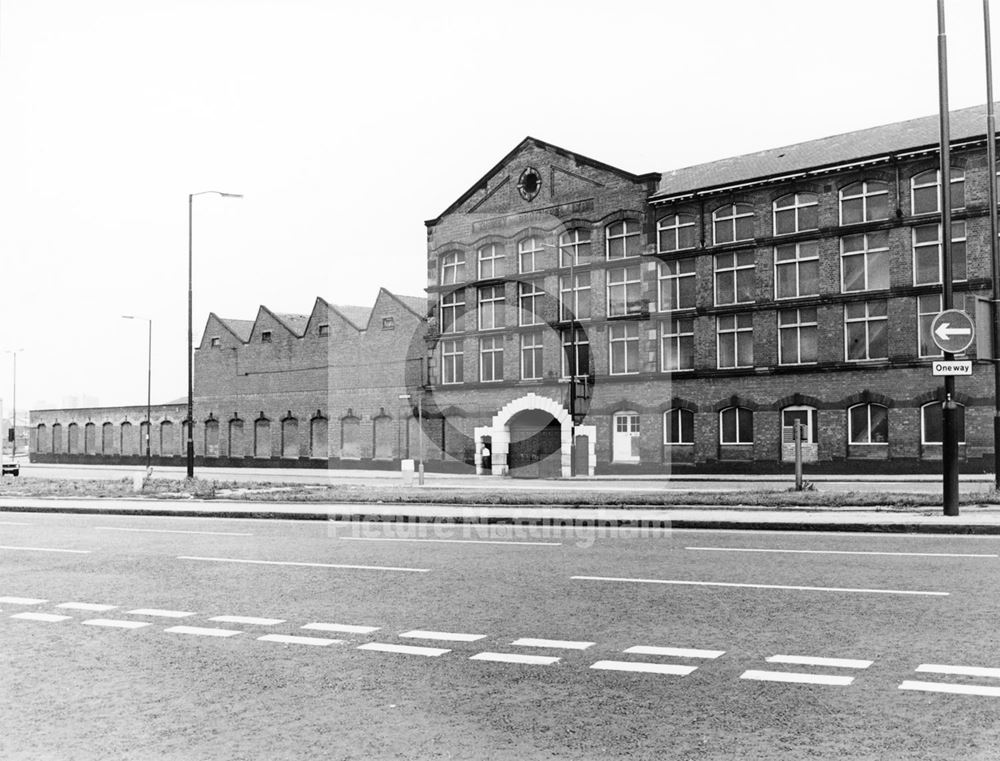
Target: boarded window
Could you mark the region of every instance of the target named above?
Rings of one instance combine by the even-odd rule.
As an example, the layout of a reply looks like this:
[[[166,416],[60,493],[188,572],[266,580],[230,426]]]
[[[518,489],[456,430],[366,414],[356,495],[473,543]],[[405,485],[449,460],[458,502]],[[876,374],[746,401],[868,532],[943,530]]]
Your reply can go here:
[[[244,425],[242,420],[234,419],[229,422],[229,456],[233,458],[243,458],[245,453],[244,434]]]
[[[341,457],[344,459],[360,459],[361,455],[360,436],[360,420],[355,417],[347,417],[342,420],[342,436]]]
[[[205,432],[205,456],[210,457],[218,457],[220,453],[219,440],[219,424],[217,420],[212,419],[205,422],[204,430]]]
[[[178,452],[176,435],[174,431],[174,425],[169,421],[163,421],[160,426],[160,453],[164,456],[175,456]]]
[[[65,444],[63,440],[63,433],[61,424],[56,423],[52,425],[51,438],[51,451],[54,453],[61,453],[65,452]]]
[[[91,455],[96,453],[96,425],[93,423],[88,423],[85,425],[84,440],[84,454],[87,454]]]
[[[394,450],[392,421],[390,417],[383,415],[374,419],[374,457],[377,459],[392,459]]]
[[[293,418],[287,418],[281,421],[281,449],[283,458],[298,458],[299,454],[298,427],[297,419]]]
[[[310,456],[314,458],[327,459],[329,455],[328,426],[328,422],[326,418],[319,417],[311,419],[310,428]]]
[[[264,419],[258,419],[254,425],[254,456],[258,458],[271,458],[270,424],[268,420]]]
[[[44,452],[49,450],[51,446],[48,435],[48,430],[45,424],[38,424],[36,431],[35,444],[34,451],[39,452]]]
[[[137,442],[134,437],[135,435],[132,424],[126,421],[121,424],[120,433],[120,451],[122,455],[133,455],[137,454]]]
[[[75,422],[68,425],[68,453],[73,454],[78,454],[80,451],[80,441],[79,426]]]

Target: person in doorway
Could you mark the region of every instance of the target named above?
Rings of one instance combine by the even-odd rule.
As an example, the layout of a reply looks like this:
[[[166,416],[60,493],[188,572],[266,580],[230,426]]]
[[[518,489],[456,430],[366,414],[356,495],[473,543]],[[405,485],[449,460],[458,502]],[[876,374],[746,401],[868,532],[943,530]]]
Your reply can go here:
[[[492,473],[491,451],[488,443],[484,443],[481,452],[482,473],[488,475]]]

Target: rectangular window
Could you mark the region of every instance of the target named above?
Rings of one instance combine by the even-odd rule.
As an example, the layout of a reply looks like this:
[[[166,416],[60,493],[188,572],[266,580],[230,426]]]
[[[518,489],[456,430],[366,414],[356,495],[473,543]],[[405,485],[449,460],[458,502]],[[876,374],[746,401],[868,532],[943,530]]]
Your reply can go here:
[[[694,422],[694,413],[687,409],[675,408],[664,413],[664,445],[694,444],[693,426]]]
[[[640,267],[637,265],[628,267],[611,269],[607,270],[608,283],[607,287],[608,309],[607,316],[617,316],[642,312]]]
[[[560,276],[560,321],[586,320],[591,318],[591,272],[583,272],[570,275]]]
[[[818,254],[818,244],[814,242],[776,246],[775,251],[775,286],[777,299],[791,298],[818,295],[819,291]]]
[[[330,335],[330,324],[319,324],[317,331],[319,336],[326,336]]]
[[[843,188],[840,192],[840,224],[846,225],[869,221],[884,220],[889,218],[888,195],[888,184],[878,181],[865,181],[851,184]]]
[[[563,378],[576,377],[587,377],[590,373],[589,340],[585,331],[581,329],[567,329],[562,332],[562,343],[563,349],[561,373]]]
[[[930,213],[936,213],[940,211],[940,169],[926,171],[913,177],[911,181],[912,201],[912,211],[914,215]],[[964,208],[965,204],[965,179],[964,170],[953,166],[950,171],[951,195],[951,206],[952,210]]]
[[[463,364],[464,360],[463,343],[461,340],[447,340],[441,342],[442,370],[442,380],[443,384],[455,384],[463,382]]]
[[[658,252],[662,253],[694,248],[696,244],[696,237],[695,217],[685,214],[679,214],[665,217],[657,222],[657,242]]]
[[[221,337],[212,337],[210,340],[210,348],[221,348]]]
[[[943,353],[933,341],[931,333],[931,324],[935,318],[943,309],[941,294],[929,294],[917,296],[918,339],[918,357],[942,357]],[[954,294],[953,301],[953,308],[968,312],[965,294]],[[972,310],[969,314],[975,314],[975,307],[972,303]],[[975,297],[969,296],[970,301]]]
[[[932,224],[913,227],[913,263],[914,285],[935,284],[942,282],[941,274],[943,270],[943,254],[940,237],[940,224]],[[964,221],[952,222],[952,244],[951,248],[953,280],[960,281],[967,279],[966,254],[966,227]]]
[[[884,445],[888,443],[888,409],[884,406],[876,404],[860,404],[849,408],[850,444],[871,444]]]
[[[754,271],[755,263],[753,250],[715,255],[715,304],[718,305],[753,302]]]
[[[460,289],[446,294],[442,294],[440,298],[440,329],[443,334],[461,332],[464,327],[463,317],[465,309],[464,290]]]
[[[637,373],[639,369],[639,332],[638,325],[631,323],[617,323],[608,326],[610,363],[610,373],[616,375]]]
[[[661,262],[658,266],[658,310],[665,311],[694,308],[696,295],[696,260],[692,258],[665,262]]]
[[[847,361],[858,361],[888,358],[888,333],[887,302],[883,300],[865,302],[858,302],[845,305],[845,344]]]
[[[483,287],[479,289],[479,330],[485,330],[497,329],[504,327],[504,289],[502,285]]]
[[[523,380],[541,379],[543,375],[543,348],[541,331],[532,331],[521,335],[521,376]]]
[[[780,310],[778,314],[779,338],[779,365],[816,363],[818,354],[817,341],[817,308]]]
[[[272,331],[262,331],[261,336],[261,343],[272,343]]]
[[[694,318],[674,318],[660,322],[661,361],[661,372],[672,372],[690,370],[694,369]]]
[[[717,245],[744,240],[749,240],[753,238],[753,208],[746,204],[731,204],[720,208],[713,212],[713,241]]]
[[[575,229],[564,233],[559,236],[559,267],[565,267],[576,266],[582,263],[589,263],[590,259],[591,244],[590,231],[583,229]]]
[[[873,290],[889,289],[889,261],[888,232],[882,231],[857,235],[845,236],[841,240],[842,292],[846,293]]]
[[[503,380],[503,335],[498,335],[480,338],[480,379],[483,383]]]
[[[489,244],[478,249],[478,259],[479,279],[489,279],[503,276],[503,269],[502,265],[503,255],[503,249],[495,244]]]
[[[717,318],[718,361],[718,369],[749,367],[753,367],[753,346],[752,315],[747,313],[733,315],[721,316]]]
[[[534,237],[530,237],[519,242],[518,247],[518,264],[520,273],[529,273],[541,269],[541,255],[544,249],[541,242]]]
[[[445,254],[441,260],[441,285],[453,285],[465,281],[465,254],[454,252],[449,254]]]
[[[534,325],[543,323],[541,312],[542,300],[544,292],[538,283],[532,282],[520,282],[519,287],[519,325]]]
[[[626,220],[606,227],[606,256],[608,260],[620,259],[639,256],[640,231],[639,222]]]
[[[774,202],[774,235],[788,234],[805,230],[810,230],[818,228],[818,203],[816,194],[810,193],[799,193],[790,195]]]

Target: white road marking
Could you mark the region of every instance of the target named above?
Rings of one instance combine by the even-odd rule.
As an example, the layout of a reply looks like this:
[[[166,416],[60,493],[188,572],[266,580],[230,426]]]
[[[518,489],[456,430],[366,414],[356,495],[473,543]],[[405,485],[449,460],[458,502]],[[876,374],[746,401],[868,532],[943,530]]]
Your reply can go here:
[[[186,626],[169,627],[163,631],[167,632],[200,636],[223,637],[230,637],[238,635],[242,633],[241,631],[215,628],[196,627]]]
[[[412,630],[398,635],[401,637],[462,642],[473,642],[485,638],[486,635],[471,634],[421,630]]]
[[[57,622],[71,619],[71,616],[65,616],[52,614],[24,612],[10,616],[12,618],[26,620],[46,622]]]
[[[274,625],[284,623],[285,619],[247,617],[241,616],[217,616],[207,619],[214,622],[238,624],[257,625]]]
[[[188,556],[178,556],[177,559],[213,562],[220,562],[286,566],[364,570],[389,571],[427,573],[431,569],[383,566],[333,564],[310,562],[274,561],[247,559]]]
[[[748,548],[716,547],[685,547],[686,550],[697,551],[740,552],[773,553],[804,554],[860,555],[934,557],[944,557],[957,558],[961,557],[978,558],[999,558],[998,554],[943,553],[911,552],[871,551],[823,550],[783,549]]]
[[[0,546],[0,550],[25,551],[60,553],[79,554],[91,554],[90,550],[63,549],[57,548],[49,548],[26,546]]]
[[[996,668],[987,668],[955,666],[935,664],[922,664],[916,668],[916,672],[933,673],[994,678],[1000,678],[1000,669]]]
[[[99,619],[84,620],[83,624],[88,625],[117,628],[136,629],[152,625],[148,622],[131,621],[125,620]]]
[[[392,644],[375,642],[360,645],[357,649],[394,653],[435,657],[450,652],[449,649],[434,648]]]
[[[343,633],[360,634],[369,634],[379,630],[380,627],[349,625],[317,622],[307,624],[301,627],[302,629]]]
[[[516,646],[547,648],[554,648],[583,650],[595,644],[594,642],[553,640],[547,639],[521,638],[511,643],[511,645]]]
[[[11,597],[0,597],[0,604],[34,605],[45,603],[48,600],[33,598]]]
[[[663,664],[657,663],[602,660],[591,665],[590,669],[668,674],[672,675],[685,676],[696,670],[696,666],[686,666],[674,664]]]
[[[489,544],[498,545],[526,545],[549,546],[561,546],[562,542],[521,541],[505,540],[440,539],[428,538],[403,538],[338,536],[337,538],[342,540],[359,541],[415,542],[454,543]]]
[[[0,525],[11,526],[30,526],[34,524],[22,522],[18,522],[0,521]]]
[[[228,536],[253,536],[253,533],[243,532],[224,532],[206,531],[184,530],[149,529],[137,528],[114,527],[97,526],[93,528],[96,530],[104,530],[128,532],[155,533],[186,534]]]
[[[765,681],[843,686],[850,685],[853,681],[854,677],[836,676],[789,672],[776,672],[761,670],[749,670],[740,675],[741,679]]]
[[[127,614],[172,618],[182,618],[196,615],[192,612],[157,609],[136,609],[127,611]]]
[[[973,685],[953,684],[921,681],[915,680],[905,680],[897,689],[972,695],[1000,697],[1000,687],[992,687]]]
[[[715,659],[725,654],[725,651],[693,649],[685,648],[646,646],[635,646],[624,650],[625,653],[647,655],[655,655],[673,657],[696,658],[702,658]]]
[[[74,610],[97,612],[105,612],[119,607],[114,605],[71,602],[59,604],[55,607]]]
[[[798,665],[830,667],[864,669],[872,665],[874,661],[864,660],[831,658],[802,656],[774,655],[765,659],[769,663],[778,663]]]
[[[269,634],[256,638],[260,641],[274,642],[288,644],[299,644],[315,646],[326,646],[334,644],[345,644],[346,640],[302,636]]]
[[[673,585],[707,586],[712,587],[747,588],[804,591],[815,591],[857,593],[907,595],[914,596],[950,596],[949,592],[858,588],[822,587],[791,585],[779,585],[681,580],[671,580],[636,578],[585,576],[570,576],[574,580],[585,580]]]
[[[481,652],[470,657],[471,660],[477,660],[507,663],[514,663],[532,665],[551,665],[556,663],[561,659],[558,657],[488,652]]]

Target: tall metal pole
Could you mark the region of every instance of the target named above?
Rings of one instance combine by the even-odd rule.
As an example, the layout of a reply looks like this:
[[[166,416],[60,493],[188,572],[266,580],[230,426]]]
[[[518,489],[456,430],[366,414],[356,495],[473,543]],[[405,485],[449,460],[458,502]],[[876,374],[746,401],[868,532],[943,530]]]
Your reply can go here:
[[[418,485],[424,486],[424,434],[422,409],[423,387],[420,388],[418,396],[418,416],[419,420],[418,431],[419,458]]]
[[[187,345],[187,390],[188,394],[187,409],[187,439],[186,454],[187,478],[192,479],[194,475],[193,413],[193,254],[193,237],[192,233],[193,219],[193,199],[195,194],[189,194],[188,237],[188,318]]]
[[[16,443],[17,433],[16,429],[17,425],[16,420],[16,365],[17,351],[13,351],[13,367],[12,402],[12,426],[13,436],[11,440],[12,458],[16,458]]]
[[[941,226],[943,309],[947,310],[953,307],[952,259],[951,240],[950,141],[947,78],[947,53],[944,0],[938,0],[938,34],[940,153],[940,198],[942,218]],[[945,376],[944,383],[942,454],[944,515],[958,516],[958,467],[957,408],[955,400],[955,376]],[[944,360],[953,360],[954,354],[945,351]]]
[[[151,357],[152,335],[152,320],[148,317],[148,334],[147,357],[147,393],[146,438],[146,457],[147,471],[151,466],[151,446],[150,442],[151,438]]]
[[[992,334],[992,360],[994,371],[994,395],[995,405],[993,425],[995,488],[1000,490],[1000,359],[998,355],[1000,348],[1000,259],[998,244],[997,177],[996,136],[992,75],[991,30],[989,6],[989,0],[983,0],[987,102],[987,148],[989,204],[990,208],[990,247],[992,266],[991,330]]]

